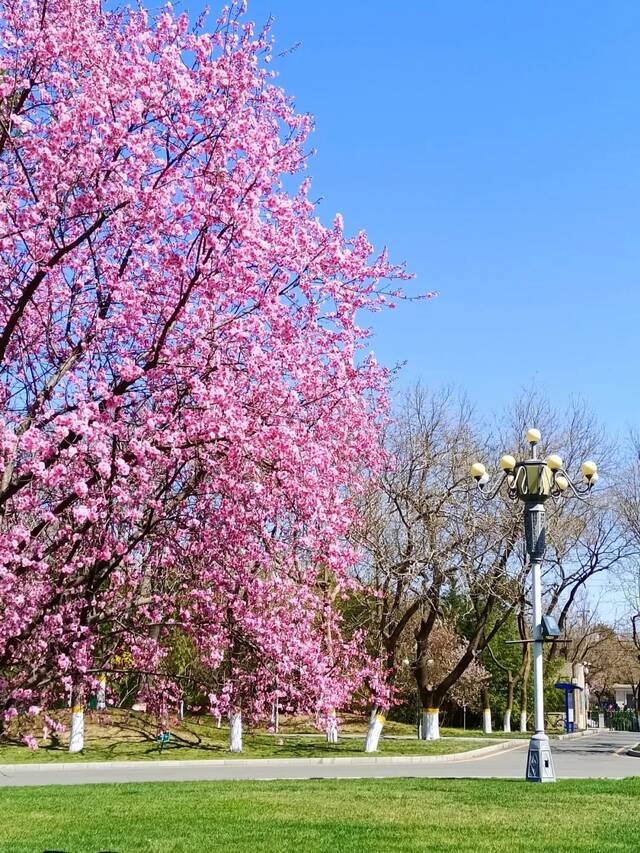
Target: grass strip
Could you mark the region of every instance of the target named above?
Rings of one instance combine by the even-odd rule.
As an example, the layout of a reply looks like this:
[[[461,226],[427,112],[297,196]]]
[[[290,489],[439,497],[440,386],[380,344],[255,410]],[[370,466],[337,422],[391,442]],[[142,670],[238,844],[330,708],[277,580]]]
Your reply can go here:
[[[324,781],[157,783],[0,789],[0,852],[5,853],[32,853],[36,851],[63,851],[67,853],[200,853],[213,850],[240,853],[300,850],[306,853],[408,853],[430,851],[530,853],[531,849],[561,853],[600,853],[604,851],[637,851],[640,847],[640,814],[637,808],[640,780],[566,780],[553,785],[537,786],[518,781],[413,779],[343,780]]]

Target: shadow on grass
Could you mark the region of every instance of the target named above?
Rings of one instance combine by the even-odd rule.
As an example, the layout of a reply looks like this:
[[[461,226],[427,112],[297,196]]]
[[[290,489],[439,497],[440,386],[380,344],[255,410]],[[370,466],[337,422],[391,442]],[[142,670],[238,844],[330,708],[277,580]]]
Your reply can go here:
[[[134,743],[120,742],[107,745],[99,750],[102,754],[115,759],[150,757],[175,758],[184,758],[188,759],[190,755],[199,756],[206,754],[214,758],[229,756],[228,743],[207,743],[200,739],[196,742],[176,737],[172,734],[172,739],[161,748],[155,743],[149,745],[148,749],[143,749],[140,742]],[[254,737],[246,735],[244,755],[249,758],[265,756],[276,757],[306,757],[324,755],[337,755],[361,752],[361,746],[358,740],[333,744],[323,741],[314,741],[291,739],[285,739],[283,744],[274,743],[274,739],[262,736]]]

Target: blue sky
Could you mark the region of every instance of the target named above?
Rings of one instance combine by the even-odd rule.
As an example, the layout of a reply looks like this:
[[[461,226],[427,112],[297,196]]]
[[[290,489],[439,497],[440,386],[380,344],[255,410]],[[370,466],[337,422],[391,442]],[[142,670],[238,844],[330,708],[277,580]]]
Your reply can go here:
[[[406,0],[402,3],[356,0],[252,0],[248,16],[261,24],[272,12],[278,49],[302,43],[295,52],[274,62],[282,84],[316,120],[313,196],[322,196],[321,215],[328,224],[337,210],[343,214],[347,230],[366,229],[377,248],[387,243],[393,260],[404,260],[417,277],[412,288],[440,291],[437,301],[405,305],[374,319],[376,353],[387,365],[406,360],[399,384],[419,379],[429,385],[453,384],[464,388],[484,413],[499,412],[526,383],[535,382],[559,408],[568,396],[582,396],[615,433],[640,423],[637,340],[640,317],[640,214],[640,4],[636,0],[515,3],[504,0]]]

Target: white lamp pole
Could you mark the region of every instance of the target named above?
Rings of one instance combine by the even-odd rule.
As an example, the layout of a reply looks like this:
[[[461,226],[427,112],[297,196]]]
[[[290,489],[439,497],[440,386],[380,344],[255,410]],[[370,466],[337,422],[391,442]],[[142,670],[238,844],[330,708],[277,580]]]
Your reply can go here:
[[[544,461],[538,459],[537,448],[541,435],[537,429],[530,429],[526,435],[532,452],[529,459],[519,462],[511,455],[504,455],[499,462],[504,475],[490,495],[483,492],[490,479],[483,464],[476,462],[471,467],[471,474],[477,482],[484,497],[489,500],[496,496],[506,481],[509,498],[523,501],[526,549],[532,576],[533,624],[534,721],[535,731],[530,741],[527,762],[526,777],[527,781],[546,782],[556,781],[548,736],[544,730],[543,643],[557,638],[559,632],[552,619],[543,615],[542,608],[541,569],[545,548],[545,503],[548,498],[558,498],[568,490],[578,497],[589,492],[598,479],[596,463],[590,461],[583,463],[581,469],[585,482],[585,487],[578,487],[573,483],[564,469],[562,459],[554,453]]]
[[[537,444],[540,439],[539,431],[532,429],[526,434],[532,450],[530,464],[525,463],[526,479],[518,495],[524,502],[524,520],[526,548],[530,563],[532,578],[533,620],[534,726],[535,730],[529,745],[526,777],[528,781],[556,781],[548,735],[544,732],[544,688],[543,665],[543,643],[541,569],[545,548],[546,523],[544,502],[551,494],[551,475],[545,473],[554,469],[547,463],[540,463],[537,458]],[[558,457],[549,457],[552,465],[556,462],[563,463]]]

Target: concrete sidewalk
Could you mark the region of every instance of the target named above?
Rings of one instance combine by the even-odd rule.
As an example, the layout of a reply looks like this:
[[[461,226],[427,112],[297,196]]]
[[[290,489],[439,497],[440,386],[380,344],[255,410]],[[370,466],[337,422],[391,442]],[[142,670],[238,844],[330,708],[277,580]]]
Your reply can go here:
[[[361,775],[368,776],[373,768],[379,767],[443,764],[473,758],[477,759],[524,746],[526,741],[514,739],[459,753],[424,756],[417,755],[395,756],[363,755],[359,756],[333,756],[302,758],[228,759],[120,761],[26,764],[0,764],[0,786],[56,784],[78,784],[91,782],[154,781],[164,778],[196,779],[207,778],[243,779],[258,778],[312,778],[316,776],[338,777],[350,774],[349,770],[359,768],[363,771]]]

